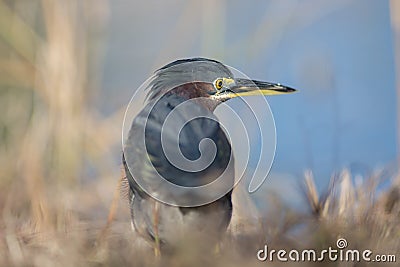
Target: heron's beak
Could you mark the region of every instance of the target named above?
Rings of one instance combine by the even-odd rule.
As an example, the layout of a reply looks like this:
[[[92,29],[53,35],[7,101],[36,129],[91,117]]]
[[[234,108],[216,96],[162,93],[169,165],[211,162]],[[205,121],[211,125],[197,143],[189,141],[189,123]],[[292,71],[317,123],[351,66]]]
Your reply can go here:
[[[278,83],[273,83],[254,80],[243,79],[241,78],[237,78],[234,83],[230,86],[229,90],[233,97],[249,96],[260,95],[275,95],[292,93],[296,91],[295,89],[282,85]]]

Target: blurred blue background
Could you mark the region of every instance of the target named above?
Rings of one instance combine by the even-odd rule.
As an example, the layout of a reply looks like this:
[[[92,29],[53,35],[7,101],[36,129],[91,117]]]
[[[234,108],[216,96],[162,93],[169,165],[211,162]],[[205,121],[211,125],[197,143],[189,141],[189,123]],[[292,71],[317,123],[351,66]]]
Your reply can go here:
[[[360,0],[314,1],[151,1],[137,2],[114,0],[110,4],[102,83],[102,91],[98,99],[98,104],[106,115],[125,106],[136,88],[158,68],[175,59],[200,56],[217,59],[240,70],[250,77],[256,79],[279,82],[299,89],[299,93],[293,95],[268,97],[275,119],[277,131],[277,152],[267,186],[287,186],[287,181],[300,180],[306,168],[313,170],[318,186],[326,186],[332,174],[346,167],[356,174],[368,175],[371,170],[382,167],[394,162],[396,157],[396,101],[393,41],[388,1]]]

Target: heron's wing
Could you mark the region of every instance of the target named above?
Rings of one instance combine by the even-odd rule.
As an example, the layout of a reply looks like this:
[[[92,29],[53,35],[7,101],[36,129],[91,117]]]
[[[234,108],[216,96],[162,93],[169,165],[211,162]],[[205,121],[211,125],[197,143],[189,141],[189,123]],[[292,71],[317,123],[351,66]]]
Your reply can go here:
[[[176,95],[165,95],[157,101],[149,102],[133,121],[128,138],[124,146],[125,167],[128,174],[129,183],[134,193],[143,194],[143,190],[139,185],[141,180],[149,185],[150,190],[157,190],[157,186],[161,177],[172,183],[183,186],[197,186],[206,184],[217,178],[226,169],[231,158],[231,146],[216,117],[208,110],[202,106],[193,102],[188,105],[178,106],[186,100]],[[188,171],[174,165],[165,154],[165,150],[180,153],[172,150],[178,148],[173,146],[178,142],[180,151],[185,158],[194,161],[201,156],[199,148],[200,140],[208,139],[214,143],[217,151],[214,158],[206,169],[199,171]],[[174,109],[173,119],[164,124],[164,122]],[[193,169],[199,163],[193,162]],[[160,138],[163,133],[163,139]]]

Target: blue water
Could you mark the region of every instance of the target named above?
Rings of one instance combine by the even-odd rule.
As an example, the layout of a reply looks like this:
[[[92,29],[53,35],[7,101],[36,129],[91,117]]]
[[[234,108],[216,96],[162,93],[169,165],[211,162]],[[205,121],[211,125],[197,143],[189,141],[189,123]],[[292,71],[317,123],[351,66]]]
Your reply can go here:
[[[198,56],[213,57],[240,70],[253,78],[279,82],[299,89],[299,93],[287,96],[276,96],[268,98],[275,118],[277,130],[277,151],[271,173],[271,184],[281,182],[287,179],[297,181],[301,178],[305,169],[312,169],[319,185],[323,186],[327,184],[331,174],[345,167],[362,173],[392,163],[396,156],[396,99],[393,43],[388,2],[371,0],[337,1],[329,4],[315,1],[227,1],[215,6],[206,1],[195,4],[184,1],[149,1],[140,4],[121,0],[110,1],[111,13],[101,93],[98,104],[106,115],[126,105],[132,93],[155,69],[176,58]]]

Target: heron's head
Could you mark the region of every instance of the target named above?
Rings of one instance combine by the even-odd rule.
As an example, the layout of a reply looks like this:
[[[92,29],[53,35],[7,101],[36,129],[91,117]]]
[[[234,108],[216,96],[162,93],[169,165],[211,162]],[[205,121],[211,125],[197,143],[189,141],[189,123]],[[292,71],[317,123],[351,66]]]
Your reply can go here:
[[[175,61],[157,70],[150,84],[150,90],[148,94],[149,100],[168,93],[175,93],[183,96],[189,99],[191,98],[204,97],[219,103],[237,97],[261,95],[274,95],[291,93],[296,91],[295,89],[276,83],[267,82],[241,78],[235,78],[232,72],[226,66],[219,62],[214,60],[203,58],[194,58],[190,59],[184,59]]]

